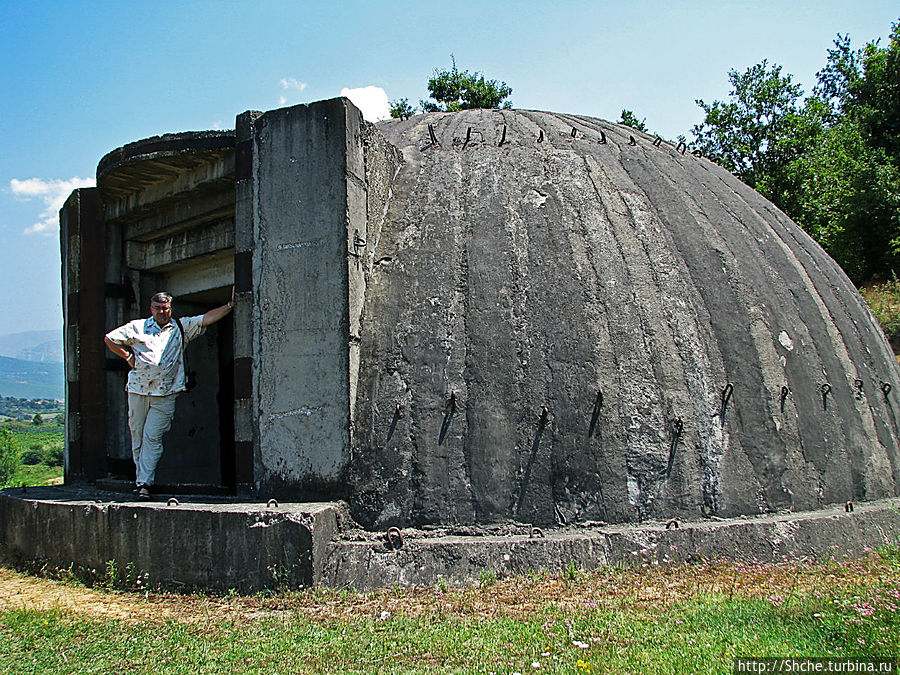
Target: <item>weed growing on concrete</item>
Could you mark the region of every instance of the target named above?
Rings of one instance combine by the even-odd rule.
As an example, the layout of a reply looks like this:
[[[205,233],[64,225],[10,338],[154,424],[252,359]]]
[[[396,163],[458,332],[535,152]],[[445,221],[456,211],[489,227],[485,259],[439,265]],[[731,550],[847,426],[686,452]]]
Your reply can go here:
[[[479,572],[479,586],[483,588],[494,585],[497,581],[497,577],[496,573],[493,569],[485,568]]]
[[[578,566],[575,560],[570,560],[563,574],[563,578],[568,582],[572,582],[577,581],[582,571]]]

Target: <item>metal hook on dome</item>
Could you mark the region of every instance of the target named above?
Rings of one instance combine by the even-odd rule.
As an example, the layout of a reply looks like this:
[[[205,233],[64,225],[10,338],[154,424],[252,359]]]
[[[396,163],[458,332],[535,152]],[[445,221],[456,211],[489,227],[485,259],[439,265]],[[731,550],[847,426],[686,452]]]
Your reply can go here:
[[[596,426],[603,404],[603,390],[599,389],[596,396],[593,408],[592,415],[589,427],[588,437],[592,437],[594,433]]]
[[[541,410],[541,414],[539,420],[539,426],[542,428],[546,427],[549,419],[549,411],[547,407],[543,406]]]
[[[733,384],[728,382],[721,392],[720,414],[719,414],[721,422],[724,424],[726,410],[733,393]]]
[[[577,133],[577,129],[574,127],[572,127],[571,134],[572,139],[576,138]]]
[[[631,146],[633,146],[637,145],[637,142],[634,136],[633,135],[629,135],[629,143],[627,143]]]
[[[386,440],[389,441],[392,437],[399,419],[403,418],[403,410],[401,404],[397,402],[395,409],[389,429],[387,435]]]
[[[502,135],[498,146],[502,146],[506,141],[507,130],[507,126],[505,125],[504,124],[502,131]]]
[[[823,410],[827,410],[827,398],[832,389],[831,385],[828,383],[824,383],[821,385],[821,389],[823,404]]]
[[[402,547],[403,543],[402,533],[398,527],[391,527],[387,530],[386,537],[388,547],[392,550],[397,550]]]
[[[684,141],[680,141],[676,147],[676,151],[682,153],[680,154],[685,154],[687,147],[686,143]]]
[[[781,387],[780,402],[780,407],[781,413],[784,413],[785,403],[786,399],[790,393],[789,389],[786,385]]]
[[[539,135],[537,141],[538,143],[542,143],[544,138],[544,132],[542,128],[539,132]]]
[[[665,476],[668,478],[671,473],[678,444],[683,432],[684,427],[682,419],[679,417],[673,420],[671,425],[672,437]]]
[[[600,131],[599,129],[600,137],[599,143],[602,144],[606,144],[607,140],[604,131],[601,129]]]
[[[890,394],[892,387],[891,383],[883,382],[881,384],[881,389],[884,395],[885,399],[887,399],[889,394]]]
[[[438,141],[432,124],[428,124],[429,135],[432,144],[440,146],[440,144]]]
[[[653,143],[654,147],[660,147],[662,140],[661,136],[656,136],[656,137]]]
[[[442,445],[444,441],[453,417],[457,409],[457,401],[455,392],[451,392],[450,396],[445,407],[444,418],[439,435],[439,445]]]

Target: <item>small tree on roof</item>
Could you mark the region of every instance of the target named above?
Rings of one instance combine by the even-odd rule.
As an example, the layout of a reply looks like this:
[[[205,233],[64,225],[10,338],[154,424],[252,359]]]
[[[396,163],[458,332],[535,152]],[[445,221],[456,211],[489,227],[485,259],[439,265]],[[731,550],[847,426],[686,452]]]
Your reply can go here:
[[[455,61],[455,57],[451,54],[452,66],[450,70],[436,70],[428,82],[428,89],[434,101],[420,101],[421,106],[424,112],[449,112],[467,109],[486,108],[497,108],[508,109],[512,108],[512,101],[505,100],[512,94],[512,89],[506,83],[495,80],[486,80],[483,74],[476,72],[458,71]]]

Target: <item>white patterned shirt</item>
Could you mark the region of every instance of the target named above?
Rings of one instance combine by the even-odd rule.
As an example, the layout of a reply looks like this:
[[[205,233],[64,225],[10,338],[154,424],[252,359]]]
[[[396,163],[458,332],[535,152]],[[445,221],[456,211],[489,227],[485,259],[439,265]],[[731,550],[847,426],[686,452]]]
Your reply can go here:
[[[155,396],[164,396],[185,390],[185,375],[182,355],[183,351],[182,339],[174,317],[162,328],[151,316],[146,319],[136,319],[108,333],[106,337],[115,344],[130,347],[135,356],[135,366],[129,373],[125,390],[130,393]],[[185,340],[189,342],[205,332],[205,328],[202,324],[202,315],[180,318],[184,331]]]

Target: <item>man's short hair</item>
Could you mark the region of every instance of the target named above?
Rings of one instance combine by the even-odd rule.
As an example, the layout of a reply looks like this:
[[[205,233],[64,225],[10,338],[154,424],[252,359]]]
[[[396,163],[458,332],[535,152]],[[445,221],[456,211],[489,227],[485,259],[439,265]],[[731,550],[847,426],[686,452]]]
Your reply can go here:
[[[162,303],[171,303],[173,296],[166,292],[159,292],[151,297],[151,302]]]

